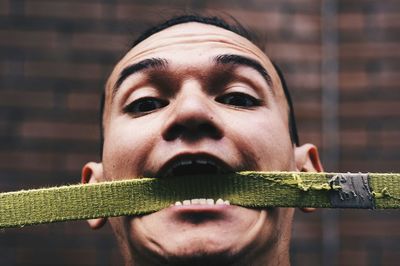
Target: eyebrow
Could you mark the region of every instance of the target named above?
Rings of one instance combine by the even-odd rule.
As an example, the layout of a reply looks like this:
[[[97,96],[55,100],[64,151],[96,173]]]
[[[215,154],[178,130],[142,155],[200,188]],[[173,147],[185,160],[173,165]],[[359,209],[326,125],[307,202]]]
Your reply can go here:
[[[227,65],[228,64],[236,65],[240,65],[252,68],[258,72],[264,78],[268,85],[272,88],[272,86],[273,86],[271,77],[265,68],[257,61],[253,59],[244,56],[232,54],[223,54],[215,57],[214,60],[216,63],[221,64]]]
[[[164,69],[168,67],[168,62],[166,59],[158,58],[149,58],[128,66],[124,68],[114,86],[112,92],[112,98],[113,98],[121,85],[128,77],[136,73],[141,72],[145,70],[152,69]],[[268,85],[272,88],[272,80],[269,74],[263,66],[257,61],[253,59],[244,56],[232,54],[222,54],[214,57],[213,61],[218,64],[229,65],[239,65],[246,66],[252,68],[258,72],[264,78]]]
[[[169,62],[165,59],[157,58],[148,58],[131,65],[130,65],[125,68],[124,68],[115,84],[113,88],[112,94],[114,98],[114,96],[123,82],[130,76],[134,74],[145,70],[152,69],[163,69],[167,67],[168,63]]]

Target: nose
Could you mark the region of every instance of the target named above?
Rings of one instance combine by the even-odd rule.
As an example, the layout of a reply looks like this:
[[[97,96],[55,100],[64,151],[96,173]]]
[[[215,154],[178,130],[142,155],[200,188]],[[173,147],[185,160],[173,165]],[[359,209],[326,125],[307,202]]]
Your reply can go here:
[[[210,96],[203,92],[199,83],[195,81],[188,81],[190,82],[185,82],[173,102],[173,107],[169,116],[162,130],[162,135],[165,140],[170,141],[178,139],[189,141],[195,141],[205,138],[220,139],[223,135],[223,131],[219,120],[210,101]]]

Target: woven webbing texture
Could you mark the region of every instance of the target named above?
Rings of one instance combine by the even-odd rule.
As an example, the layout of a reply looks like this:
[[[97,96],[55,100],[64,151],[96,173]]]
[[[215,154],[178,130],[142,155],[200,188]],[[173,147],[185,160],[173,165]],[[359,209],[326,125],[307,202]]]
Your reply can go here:
[[[338,174],[332,173],[267,172],[242,172],[233,174],[217,176],[198,175],[185,177],[162,179],[145,178],[90,184],[84,184],[4,193],[0,193],[0,228],[13,227],[36,224],[104,217],[147,214],[169,206],[177,201],[196,198],[208,198],[229,200],[231,204],[253,208],[282,207],[305,207],[328,208],[339,207],[331,203],[331,195],[341,190],[341,187],[330,182]],[[374,208],[384,209],[391,208],[400,208],[400,174],[380,174],[369,173],[368,178]]]

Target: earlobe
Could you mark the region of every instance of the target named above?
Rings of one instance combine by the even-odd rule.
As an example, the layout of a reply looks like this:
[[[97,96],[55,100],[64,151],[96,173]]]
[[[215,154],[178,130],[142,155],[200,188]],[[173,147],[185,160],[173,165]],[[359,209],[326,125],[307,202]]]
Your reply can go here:
[[[102,180],[103,176],[103,168],[101,163],[90,162],[85,165],[82,169],[81,176],[81,182],[84,184],[91,184],[96,183]],[[106,223],[107,219],[105,218],[95,218],[97,219],[93,219],[87,220],[87,221],[89,225],[92,229],[98,229],[100,228]]]
[[[298,171],[305,172],[321,172],[323,171],[323,167],[320,160],[318,150],[316,146],[312,144],[305,144],[303,145],[295,148],[295,153],[296,167]],[[313,208],[301,208],[302,211],[308,213],[313,212],[317,209]]]

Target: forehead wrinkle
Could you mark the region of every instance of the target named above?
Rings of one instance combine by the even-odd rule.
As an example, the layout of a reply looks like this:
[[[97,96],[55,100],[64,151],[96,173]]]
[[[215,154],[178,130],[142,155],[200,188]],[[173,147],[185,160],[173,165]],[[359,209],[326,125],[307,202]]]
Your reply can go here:
[[[176,45],[180,43],[184,45],[186,44],[211,43],[216,43],[226,45],[226,47],[237,48],[241,48],[242,51],[250,53],[258,57],[265,57],[265,54],[255,45],[247,39],[233,32],[213,25],[206,25],[194,22],[196,23],[186,23],[170,27],[150,36],[131,49],[121,61],[120,64],[124,61],[129,61],[137,57],[141,57],[146,56],[149,52],[152,53],[154,49]],[[197,31],[194,29],[189,32],[184,33],[175,31],[176,27],[188,26],[188,24],[197,24],[203,26]],[[205,30],[204,27],[211,28],[218,31],[218,33]]]
[[[140,50],[145,50],[148,48],[152,49],[153,47],[167,42],[177,43],[173,40],[177,39],[182,42],[186,42],[189,40],[193,43],[198,43],[208,39],[214,42],[223,43],[234,43],[238,45],[243,47],[247,46],[251,46],[253,49],[258,50],[257,54],[264,54],[260,49],[249,40],[242,36],[236,33],[231,31],[214,25],[210,25],[196,22],[187,22],[189,23],[184,23],[167,28],[157,33],[150,36],[134,47]],[[189,30],[182,30],[182,28],[188,27],[189,26],[192,28]],[[181,28],[181,30],[177,32],[177,28]],[[214,32],[218,30],[218,33]],[[249,52],[253,52],[250,49]]]
[[[260,50],[253,43],[249,42],[251,45],[259,51],[254,51],[250,48],[243,44],[239,43],[229,39],[221,39],[221,36],[215,35],[215,37],[220,37],[213,40],[209,40],[205,41],[203,38],[197,39],[200,36],[193,36],[189,38],[183,40],[177,37],[168,37],[151,44],[145,46],[141,50],[139,46],[132,48],[120,62],[118,65],[123,65],[127,62],[135,60],[146,57],[154,53],[155,51],[158,52],[169,50],[171,46],[179,47],[190,46],[198,44],[202,44],[206,45],[211,44],[216,44],[220,47],[215,46],[212,48],[229,48],[237,50],[245,53],[249,53],[256,57],[260,59],[264,59],[265,61],[269,61],[266,57],[264,53]],[[174,42],[169,39],[180,39],[180,42]]]

